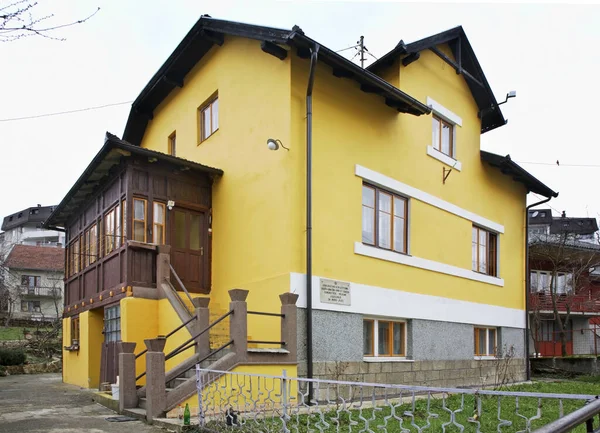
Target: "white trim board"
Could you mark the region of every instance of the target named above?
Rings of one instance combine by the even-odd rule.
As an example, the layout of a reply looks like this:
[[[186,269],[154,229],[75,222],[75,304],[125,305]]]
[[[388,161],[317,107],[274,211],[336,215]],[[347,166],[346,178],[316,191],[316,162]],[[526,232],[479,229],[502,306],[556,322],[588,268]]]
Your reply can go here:
[[[525,329],[525,311],[523,310],[459,300],[436,296],[426,295],[350,282],[351,298],[351,306],[324,303],[320,301],[320,276],[312,276],[312,305],[315,310],[333,311],[360,314],[367,316],[403,319],[417,319],[488,326],[507,327]],[[306,308],[306,274],[290,273],[290,292],[300,295],[296,305],[301,308]]]
[[[452,158],[437,150],[430,145],[427,145],[427,155],[432,157],[453,168],[454,170],[461,171],[462,167],[461,162]]]
[[[504,281],[502,278],[494,277],[451,265],[426,259],[408,255],[366,245],[360,242],[355,242],[354,252],[357,254],[370,257],[436,272],[502,287],[504,286]]]
[[[437,115],[441,117],[445,120],[454,124],[462,127],[462,118],[451,111],[430,97],[427,97],[427,104],[432,110]]]
[[[504,226],[500,224],[478,215],[432,195],[426,192],[413,187],[387,176],[357,164],[355,165],[355,175],[369,182],[405,196],[415,199],[451,213],[497,233],[504,233]]]

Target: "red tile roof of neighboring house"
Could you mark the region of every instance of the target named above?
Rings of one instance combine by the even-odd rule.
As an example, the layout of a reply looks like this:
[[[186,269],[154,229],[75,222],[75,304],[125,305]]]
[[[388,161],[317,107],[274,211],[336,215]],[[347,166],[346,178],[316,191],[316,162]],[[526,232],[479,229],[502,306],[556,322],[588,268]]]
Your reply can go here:
[[[64,271],[64,254],[65,250],[62,248],[24,245],[15,245],[9,254],[5,263],[6,267],[16,269],[28,269],[54,271]]]

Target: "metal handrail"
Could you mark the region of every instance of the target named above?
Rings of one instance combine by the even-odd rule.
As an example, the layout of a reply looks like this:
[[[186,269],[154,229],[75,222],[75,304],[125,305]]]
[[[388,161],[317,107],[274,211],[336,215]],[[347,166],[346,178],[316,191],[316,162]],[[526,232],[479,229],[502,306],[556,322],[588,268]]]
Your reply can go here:
[[[167,339],[174,334],[194,320],[198,318],[195,314],[194,316],[185,322],[180,325],[176,328],[167,334],[164,338]],[[138,358],[144,354],[149,350],[147,348],[135,356],[136,360]]]
[[[247,311],[247,314],[256,315],[270,316],[277,317],[285,318],[285,314],[275,313],[264,312],[254,311]]]
[[[167,359],[173,356],[173,353],[179,353],[180,350],[185,347],[190,343],[211,329],[230,315],[233,314],[233,310],[230,310],[212,323],[196,335],[192,337],[173,350],[168,354],[166,356]]]
[[[171,264],[169,263],[170,270],[171,272],[174,276],[177,282],[183,290],[187,296],[187,297],[192,304],[193,306],[193,299],[181,280]]]
[[[585,423],[587,433],[593,433],[599,430],[594,430],[593,423],[593,417],[600,414],[600,400],[597,396],[596,399],[588,401],[584,407],[573,412],[565,416],[534,431],[533,433],[566,433],[578,426]]]

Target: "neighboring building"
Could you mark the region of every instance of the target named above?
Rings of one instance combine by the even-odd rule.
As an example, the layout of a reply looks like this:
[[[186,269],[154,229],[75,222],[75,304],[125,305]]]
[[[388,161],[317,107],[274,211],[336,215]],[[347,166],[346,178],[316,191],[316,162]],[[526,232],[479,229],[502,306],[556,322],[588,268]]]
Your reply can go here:
[[[93,388],[114,378],[114,341],[136,342],[136,354],[144,348],[143,340],[166,334],[181,323],[179,308],[164,274],[165,256],[192,295],[210,297],[211,316],[228,312],[229,288],[248,289],[248,311],[279,312],[278,294],[288,291],[299,295],[298,347],[285,347],[298,355],[298,365],[272,361],[259,371],[277,373],[286,367],[289,375],[331,376],[332,361],[343,361],[346,367],[337,377],[428,385],[480,385],[493,381],[495,358],[514,350],[510,376],[517,381],[525,378],[525,244],[526,194],[531,191],[547,197],[558,195],[509,159],[480,149],[480,135],[506,123],[463,29],[459,27],[407,45],[402,43],[366,70],[321,45],[316,56],[315,43],[298,28],[283,30],[202,17],[134,101],[122,141],[109,133],[102,148],[48,220],[46,227],[67,229],[67,263],[64,331],[64,381]],[[251,316],[247,331],[254,341],[279,341],[283,338],[273,316]],[[312,191],[306,192],[307,130],[312,130]],[[167,409],[180,402],[186,382],[169,394]],[[313,68],[312,113],[306,113],[312,50]],[[306,222],[307,194],[312,202],[312,215]],[[185,339],[167,340],[167,352]],[[310,281],[312,306],[307,302]],[[136,366],[144,371],[142,357]],[[167,371],[176,364],[167,360]]]
[[[0,239],[0,256],[8,254],[12,246],[17,244],[28,245],[64,247],[64,233],[54,230],[49,230],[42,228],[42,224],[51,214],[56,206],[42,206],[38,204],[36,207],[28,208],[4,217],[1,228]]]
[[[2,298],[1,302],[0,316],[10,315],[11,319],[42,321],[48,321],[55,320],[62,316],[63,306],[64,250],[60,248],[23,245],[15,245],[11,250],[4,263],[7,271],[2,290],[8,291]]]
[[[537,356],[558,356],[562,355],[561,330],[561,321],[566,323],[566,355],[599,353],[594,329],[597,316],[600,316],[600,246],[597,241],[598,224],[595,218],[567,217],[564,211],[560,217],[553,217],[550,209],[531,209],[529,213],[529,260],[530,280],[529,303],[531,332],[530,337],[530,354]],[[557,312],[561,319],[560,323],[556,318]]]

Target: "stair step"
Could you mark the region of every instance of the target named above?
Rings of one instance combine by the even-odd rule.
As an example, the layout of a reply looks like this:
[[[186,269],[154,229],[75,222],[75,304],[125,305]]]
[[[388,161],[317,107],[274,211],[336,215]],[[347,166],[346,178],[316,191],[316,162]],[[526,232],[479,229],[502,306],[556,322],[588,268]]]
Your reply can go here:
[[[147,399],[144,397],[140,398],[139,397],[138,403],[138,407],[144,410],[145,412],[146,408],[146,403]]]

